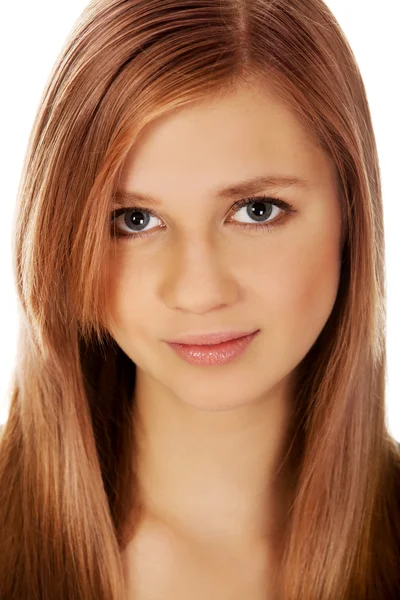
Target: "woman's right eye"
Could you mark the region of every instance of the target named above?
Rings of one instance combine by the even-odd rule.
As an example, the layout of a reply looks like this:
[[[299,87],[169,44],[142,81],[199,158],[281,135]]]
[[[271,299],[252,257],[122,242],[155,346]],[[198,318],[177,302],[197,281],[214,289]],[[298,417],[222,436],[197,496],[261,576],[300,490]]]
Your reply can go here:
[[[125,209],[121,208],[112,212],[111,224],[112,226],[112,236],[116,238],[127,238],[131,239],[149,235],[153,232],[149,231],[135,231],[134,227],[147,227],[152,217],[159,220],[159,218],[151,211],[144,209],[133,207],[134,208]],[[116,223],[119,218],[122,227],[122,223],[127,228],[126,233],[121,233],[120,229],[116,226]]]

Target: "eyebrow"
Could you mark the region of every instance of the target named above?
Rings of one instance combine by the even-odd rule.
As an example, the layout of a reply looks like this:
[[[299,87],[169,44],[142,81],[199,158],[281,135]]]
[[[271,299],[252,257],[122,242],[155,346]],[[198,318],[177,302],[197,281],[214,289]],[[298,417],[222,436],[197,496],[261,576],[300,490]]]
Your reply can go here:
[[[281,190],[290,187],[295,187],[308,190],[312,187],[311,181],[294,176],[258,176],[247,180],[225,187],[214,192],[215,198],[220,201],[228,199],[234,200],[248,195],[250,196],[263,190],[268,188],[272,188]],[[162,204],[161,200],[150,195],[136,191],[124,191],[118,189],[114,194],[112,200],[113,204],[123,207],[130,207],[137,202],[145,202],[148,204],[157,206]]]

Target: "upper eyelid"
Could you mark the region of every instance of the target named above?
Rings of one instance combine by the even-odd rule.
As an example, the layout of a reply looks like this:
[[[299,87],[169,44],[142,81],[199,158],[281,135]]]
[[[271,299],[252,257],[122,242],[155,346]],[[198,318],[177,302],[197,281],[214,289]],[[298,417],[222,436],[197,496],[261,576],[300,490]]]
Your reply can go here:
[[[260,194],[251,196],[237,200],[233,203],[229,210],[240,209],[243,205],[258,201],[265,202],[276,205],[283,210],[286,207],[288,211],[291,207],[290,203],[287,202],[276,196],[265,193],[260,193]],[[115,205],[110,213],[113,215],[118,211],[120,216],[126,212],[129,212],[134,210],[143,211],[155,217],[159,217],[155,209],[149,208],[145,206],[146,202],[144,201],[142,205],[133,203],[132,206],[120,205]],[[285,206],[279,206],[279,204],[283,204]]]
[[[243,198],[270,194],[279,196],[284,190],[293,189],[304,190],[308,192],[314,187],[313,183],[309,180],[302,177],[291,175],[266,175],[254,177],[246,181],[239,182],[226,188],[214,191],[214,197],[219,201],[239,201]],[[149,203],[151,205],[157,205],[162,204],[160,200],[149,195],[120,189],[117,189],[113,195],[113,205],[120,207],[130,208],[131,205],[135,206]]]

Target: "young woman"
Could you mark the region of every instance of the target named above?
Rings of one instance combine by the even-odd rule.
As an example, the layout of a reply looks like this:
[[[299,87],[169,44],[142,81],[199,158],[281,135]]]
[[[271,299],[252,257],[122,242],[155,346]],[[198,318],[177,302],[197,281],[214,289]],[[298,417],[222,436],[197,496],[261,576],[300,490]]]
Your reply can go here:
[[[381,186],[376,144],[364,85],[353,54],[335,18],[320,0],[220,0],[100,0],[91,2],[81,16],[55,66],[43,96],[26,155],[14,225],[14,265],[20,305],[19,349],[8,417],[0,442],[0,599],[192,600],[209,599],[337,600],[398,599],[400,595],[400,452],[385,423],[385,260]]]

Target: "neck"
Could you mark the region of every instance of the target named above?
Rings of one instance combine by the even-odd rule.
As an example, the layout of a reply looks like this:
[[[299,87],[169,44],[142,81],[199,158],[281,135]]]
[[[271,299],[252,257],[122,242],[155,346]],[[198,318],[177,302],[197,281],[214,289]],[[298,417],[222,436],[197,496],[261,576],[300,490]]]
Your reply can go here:
[[[203,410],[175,397],[167,390],[138,370],[135,388],[136,423],[135,427],[139,447],[137,464],[140,493],[147,513],[193,539],[203,542],[234,544],[273,538],[285,525],[290,501],[291,483],[288,467],[282,464],[287,447],[292,408],[291,381],[284,380],[262,398],[255,398],[238,407],[227,410]]]

